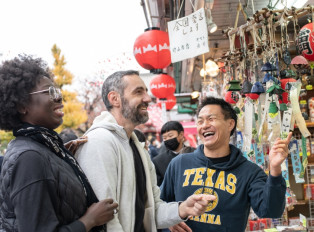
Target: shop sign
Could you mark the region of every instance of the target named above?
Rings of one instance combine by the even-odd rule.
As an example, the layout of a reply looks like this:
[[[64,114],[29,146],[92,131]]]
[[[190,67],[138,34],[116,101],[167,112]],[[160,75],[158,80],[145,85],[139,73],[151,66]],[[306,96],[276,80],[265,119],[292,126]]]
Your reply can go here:
[[[168,22],[168,30],[170,43],[171,61],[173,63],[197,56],[205,53],[209,52],[208,39],[208,33],[207,29],[206,18],[204,8],[202,8],[197,11],[185,17],[175,20]]]

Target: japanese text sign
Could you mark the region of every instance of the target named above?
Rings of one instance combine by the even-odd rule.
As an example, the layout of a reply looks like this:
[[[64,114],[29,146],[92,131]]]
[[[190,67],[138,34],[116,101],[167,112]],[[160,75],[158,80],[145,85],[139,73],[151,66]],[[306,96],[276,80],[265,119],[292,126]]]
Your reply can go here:
[[[168,30],[170,43],[171,61],[172,63],[180,61],[200,55],[209,52],[208,41],[208,33],[207,29],[206,18],[204,8],[202,8],[197,11],[185,17],[175,20],[168,22]]]

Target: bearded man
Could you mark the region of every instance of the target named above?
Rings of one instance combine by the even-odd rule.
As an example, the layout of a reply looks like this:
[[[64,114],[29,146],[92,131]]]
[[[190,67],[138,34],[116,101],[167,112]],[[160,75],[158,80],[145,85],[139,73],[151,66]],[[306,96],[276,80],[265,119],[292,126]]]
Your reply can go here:
[[[156,176],[154,167],[147,152],[138,140],[133,130],[138,125],[144,123],[148,120],[148,113],[147,108],[151,99],[147,92],[147,89],[138,72],[130,70],[116,72],[109,76],[104,83],[102,89],[102,94],[103,100],[108,111],[103,112],[94,121],[92,126],[86,133],[88,140],[77,152],[77,159],[88,178],[99,200],[109,198],[113,198],[119,205],[119,211],[114,215],[114,219],[107,224],[107,231],[124,232],[153,232],[181,222],[189,217],[193,216],[200,215],[204,212],[210,201],[216,199],[214,196],[201,194],[188,197],[185,201],[179,203],[175,202],[170,203],[166,203],[159,199],[160,193],[159,188],[156,183]]]

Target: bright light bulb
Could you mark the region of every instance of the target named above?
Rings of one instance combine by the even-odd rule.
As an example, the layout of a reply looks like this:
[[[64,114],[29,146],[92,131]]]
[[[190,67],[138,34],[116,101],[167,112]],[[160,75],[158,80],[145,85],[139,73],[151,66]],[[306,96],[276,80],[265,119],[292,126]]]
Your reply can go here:
[[[214,23],[210,23],[212,24],[208,25],[208,29],[210,33],[215,33],[213,32],[217,31],[217,25]]]
[[[210,77],[214,77],[218,75],[219,71],[219,68],[217,64],[211,60],[208,60],[206,63],[206,70],[208,74]]]
[[[200,71],[200,76],[205,77],[206,75],[206,71],[202,68]]]

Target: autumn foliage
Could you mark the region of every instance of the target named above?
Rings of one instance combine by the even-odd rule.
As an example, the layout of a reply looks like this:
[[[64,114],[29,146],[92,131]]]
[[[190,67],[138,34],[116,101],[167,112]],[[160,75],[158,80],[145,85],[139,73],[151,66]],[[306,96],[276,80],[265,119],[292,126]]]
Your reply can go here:
[[[56,129],[57,133],[61,131],[65,128],[69,128],[76,129],[78,128],[80,124],[84,123],[87,119],[87,115],[84,109],[84,104],[80,102],[77,98],[77,94],[65,89],[64,86],[72,84],[73,74],[69,72],[69,71],[65,69],[66,62],[64,57],[61,53],[61,49],[54,45],[51,50],[54,58],[55,59],[54,64],[52,71],[55,76],[55,80],[56,84],[60,87],[62,92],[63,98],[64,111],[63,124]]]

